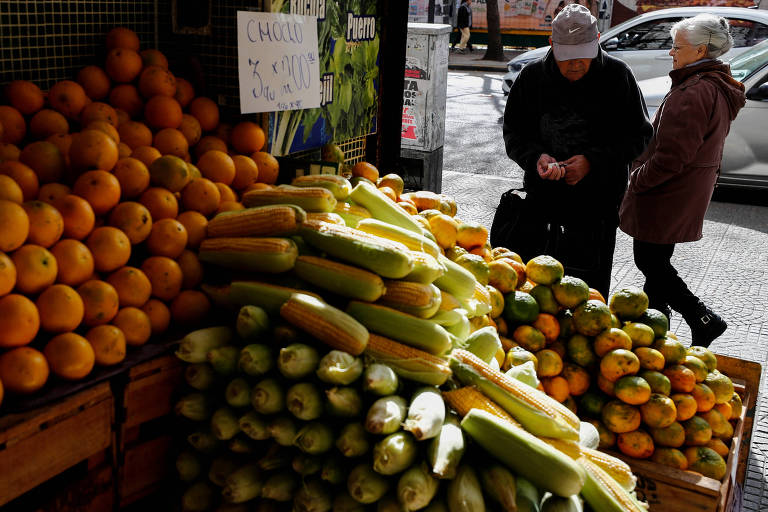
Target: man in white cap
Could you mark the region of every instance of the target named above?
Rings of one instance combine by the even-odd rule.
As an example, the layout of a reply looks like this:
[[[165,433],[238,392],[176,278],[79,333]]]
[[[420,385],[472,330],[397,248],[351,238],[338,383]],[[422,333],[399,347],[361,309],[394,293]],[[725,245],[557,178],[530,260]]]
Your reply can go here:
[[[521,256],[528,258],[541,254],[549,254],[559,259],[569,274],[583,279],[608,298],[619,208],[627,185],[629,164],[641,153],[653,133],[641,93],[632,72],[625,63],[604,53],[598,43],[597,20],[585,6],[569,3],[552,22],[551,49],[543,59],[531,62],[522,69],[509,94],[504,115],[503,134],[507,153],[524,171],[524,186],[527,196],[529,244],[518,238]],[[509,243],[510,248],[516,251],[514,242]]]

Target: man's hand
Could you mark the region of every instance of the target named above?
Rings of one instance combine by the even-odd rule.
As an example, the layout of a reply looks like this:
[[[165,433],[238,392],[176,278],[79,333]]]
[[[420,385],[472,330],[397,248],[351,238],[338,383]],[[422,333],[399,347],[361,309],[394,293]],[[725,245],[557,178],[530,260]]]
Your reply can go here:
[[[565,174],[565,169],[559,165],[556,159],[547,154],[542,154],[537,163],[537,172],[542,179],[551,180],[560,180]]]
[[[591,165],[584,155],[575,155],[562,163],[565,169],[565,180],[567,184],[574,185],[583,179],[590,171]]]

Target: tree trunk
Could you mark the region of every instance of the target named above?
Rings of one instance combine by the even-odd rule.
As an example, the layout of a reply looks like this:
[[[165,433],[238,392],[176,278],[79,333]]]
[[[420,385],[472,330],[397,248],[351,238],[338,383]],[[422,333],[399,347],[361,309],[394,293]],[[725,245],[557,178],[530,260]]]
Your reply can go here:
[[[505,61],[503,47],[501,40],[499,8],[497,0],[487,0],[486,6],[487,20],[487,31],[488,41],[487,50],[483,58],[484,60]]]

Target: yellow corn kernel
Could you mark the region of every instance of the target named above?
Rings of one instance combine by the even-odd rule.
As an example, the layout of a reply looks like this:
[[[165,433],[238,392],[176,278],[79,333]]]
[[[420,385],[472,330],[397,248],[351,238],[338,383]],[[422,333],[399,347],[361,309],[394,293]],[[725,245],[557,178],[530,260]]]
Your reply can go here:
[[[209,221],[207,228],[207,238],[230,237],[263,236],[270,236],[284,234],[289,234],[295,232],[298,226],[305,218],[304,212],[296,207],[275,205],[263,207],[251,208],[219,214]]]
[[[509,422],[518,427],[522,427],[516,420],[493,401],[487,397],[473,386],[466,386],[442,393],[445,401],[459,416],[463,417],[473,408],[481,409]]]
[[[423,351],[397,342],[382,336],[370,334],[365,353],[378,361],[388,365],[399,375],[405,378],[430,385],[442,385],[452,374],[447,362],[443,359]]]

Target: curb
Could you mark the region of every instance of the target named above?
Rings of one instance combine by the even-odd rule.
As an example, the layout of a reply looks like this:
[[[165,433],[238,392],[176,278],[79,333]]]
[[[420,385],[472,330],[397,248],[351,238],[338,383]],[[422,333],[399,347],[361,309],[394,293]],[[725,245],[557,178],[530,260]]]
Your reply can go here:
[[[498,72],[502,73],[506,72],[506,66],[504,65],[500,66],[496,65],[496,66],[488,64],[482,64],[448,63],[448,70],[477,71],[485,71]]]

